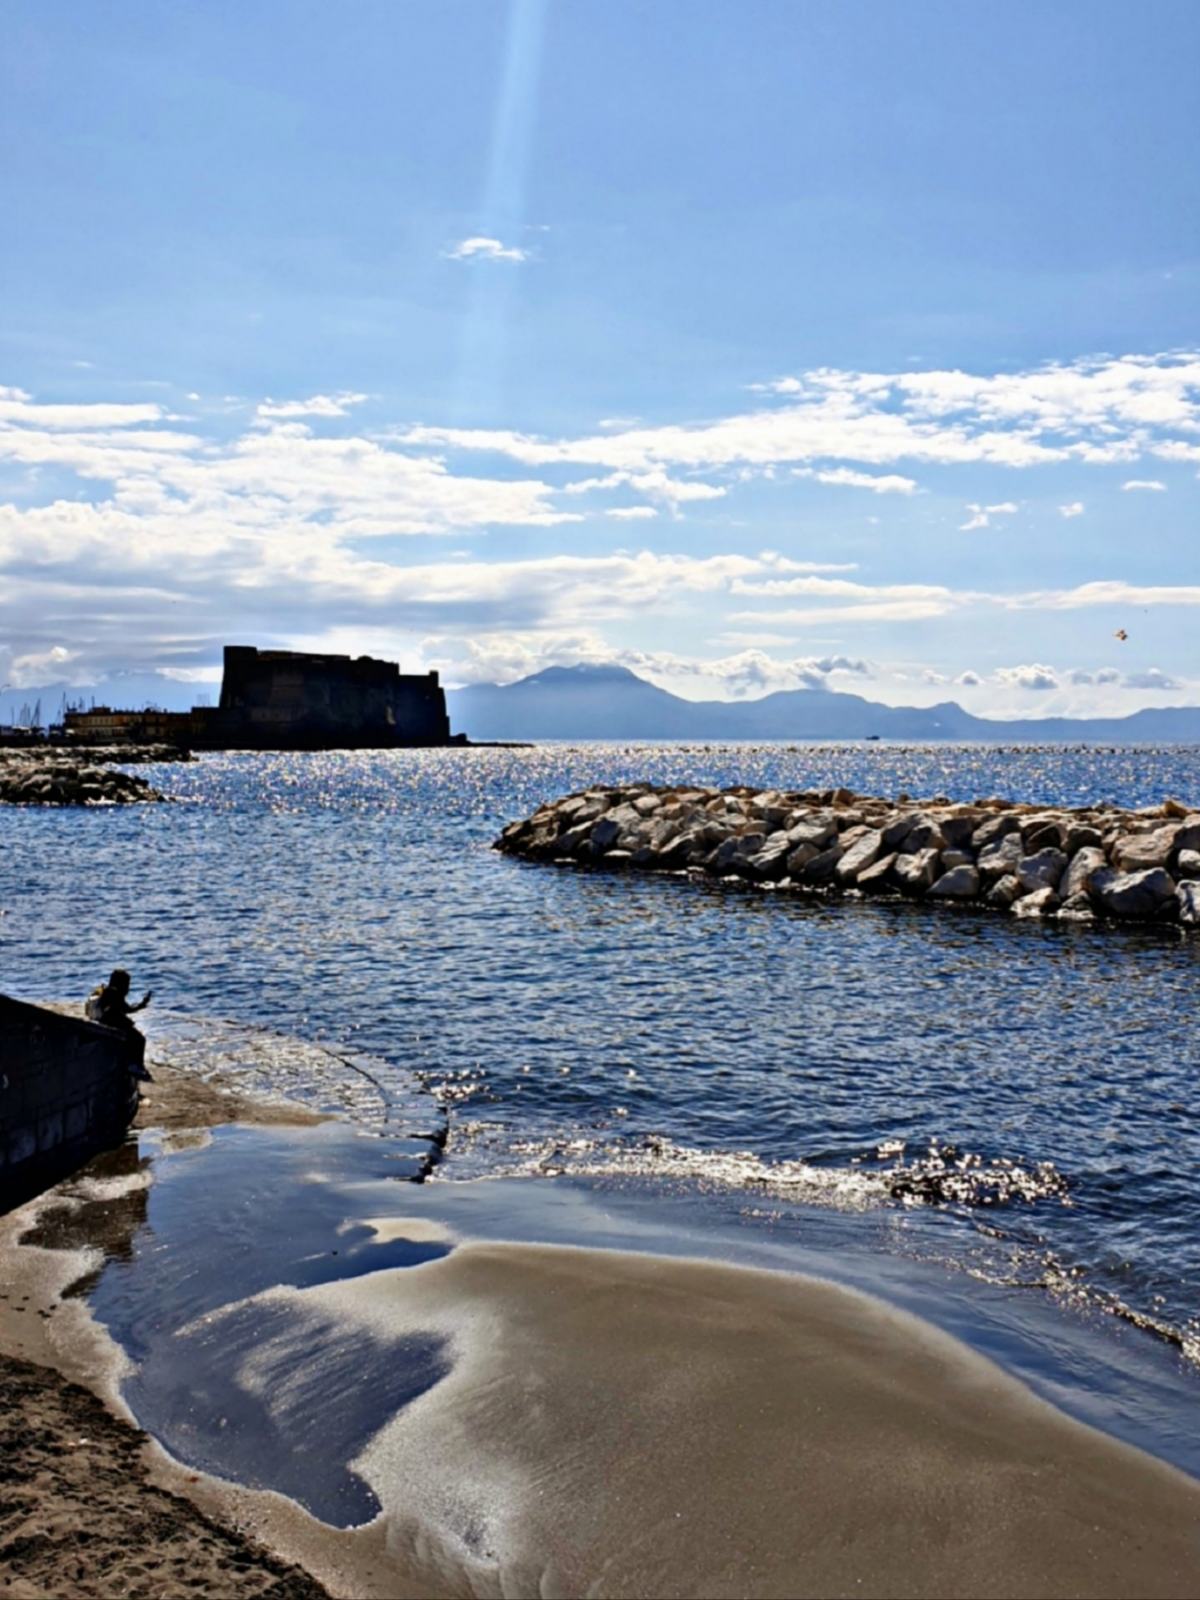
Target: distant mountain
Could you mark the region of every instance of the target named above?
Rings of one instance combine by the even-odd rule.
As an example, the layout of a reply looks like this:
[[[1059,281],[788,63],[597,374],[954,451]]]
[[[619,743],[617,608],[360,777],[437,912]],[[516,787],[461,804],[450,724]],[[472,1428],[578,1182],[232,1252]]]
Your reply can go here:
[[[999,720],[976,717],[950,701],[927,707],[892,707],[851,694],[811,689],[777,692],[753,701],[693,703],[653,686],[623,667],[581,665],[569,668],[553,667],[508,685],[480,685],[447,692],[452,729],[477,739],[532,739],[607,740],[615,739],[820,740],[879,738],[903,740],[1050,742],[1063,741],[1200,742],[1200,708],[1146,709],[1124,718]]]
[[[879,738],[912,741],[1113,742],[1200,743],[1200,708],[1145,709],[1125,718],[995,720],[976,717],[952,701],[925,708],[888,706],[853,694],[811,689],[777,692],[755,700],[692,702],[662,690],[617,665],[553,667],[508,685],[481,685],[447,692],[452,729],[477,739],[656,740],[822,740]],[[64,695],[69,702],[139,709],[148,704],[171,710],[186,710],[201,698],[196,686],[151,672],[118,675],[83,690],[60,682],[40,689],[0,689],[0,724],[18,721],[22,708],[40,701],[43,722],[57,720]],[[217,699],[217,685],[205,686],[212,702]]]

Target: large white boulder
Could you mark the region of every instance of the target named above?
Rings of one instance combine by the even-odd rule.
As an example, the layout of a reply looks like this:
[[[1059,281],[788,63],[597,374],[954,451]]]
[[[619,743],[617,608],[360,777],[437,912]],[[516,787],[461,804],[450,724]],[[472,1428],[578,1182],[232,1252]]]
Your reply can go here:
[[[1068,864],[1067,857],[1063,851],[1053,846],[1048,846],[1030,855],[1025,856],[1016,864],[1015,875],[1023,889],[1033,892],[1045,888],[1056,889]]]
[[[859,874],[873,864],[880,854],[882,847],[882,833],[878,830],[867,830],[852,842],[836,864],[835,875],[838,881],[844,885],[855,883]]]

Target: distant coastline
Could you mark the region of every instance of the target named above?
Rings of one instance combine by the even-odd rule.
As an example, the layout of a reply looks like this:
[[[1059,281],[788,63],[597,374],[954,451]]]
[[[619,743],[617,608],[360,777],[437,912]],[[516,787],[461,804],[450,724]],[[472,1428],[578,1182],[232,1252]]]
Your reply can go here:
[[[1200,707],[1144,709],[1125,717],[1000,720],[974,716],[952,701],[929,707],[895,707],[831,689],[799,689],[736,702],[685,700],[647,682],[621,665],[554,667],[508,685],[479,685],[446,692],[452,722],[473,739],[699,739],[719,741],[846,740],[1055,743],[1060,742],[1200,743]]]
[[[741,701],[690,701],[661,689],[616,664],[549,668],[509,684],[484,684],[444,690],[433,680],[432,691],[442,697],[454,733],[397,737],[394,732],[349,741],[344,729],[320,728],[308,742],[309,748],[344,748],[348,745],[527,743],[531,741],[678,740],[744,742],[868,740],[874,742],[1200,744],[1200,707],[1145,708],[1122,717],[996,719],[976,716],[952,701],[926,707],[893,706],[825,688],[790,690]],[[168,682],[142,678],[98,684],[94,695],[125,703],[174,703]],[[219,719],[219,712],[199,706],[190,716],[198,721],[179,741],[193,748],[236,748],[227,730],[206,729],[199,724]],[[53,704],[68,691],[61,684],[37,691],[44,704]],[[11,695],[0,703],[0,727],[17,712]],[[163,738],[163,727],[146,725],[138,735],[142,740]]]

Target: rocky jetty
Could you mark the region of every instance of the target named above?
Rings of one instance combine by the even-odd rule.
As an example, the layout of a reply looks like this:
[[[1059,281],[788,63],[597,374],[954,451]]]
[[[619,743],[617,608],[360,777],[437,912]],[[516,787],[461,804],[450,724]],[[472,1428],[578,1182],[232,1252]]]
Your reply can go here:
[[[64,752],[74,757],[101,764],[137,765],[191,762],[196,759],[188,749],[169,743],[150,742],[137,744],[106,744],[96,745],[72,743]]]
[[[1200,813],[1174,800],[1137,812],[1104,805],[1075,809],[1037,807],[994,798],[961,805],[941,796],[919,801],[861,796],[845,788],[800,792],[637,786],[590,789],[544,805],[533,816],[506,826],[495,848],[531,860],[737,879],[769,890],[824,894],[887,895],[980,906],[1022,917],[1084,922],[1102,918],[1200,926]]]
[[[124,749],[107,752],[83,752],[44,748],[40,749],[0,751],[0,804],[92,806],[163,801],[167,798],[143,779],[125,772],[110,763],[117,761],[136,763],[139,757]]]

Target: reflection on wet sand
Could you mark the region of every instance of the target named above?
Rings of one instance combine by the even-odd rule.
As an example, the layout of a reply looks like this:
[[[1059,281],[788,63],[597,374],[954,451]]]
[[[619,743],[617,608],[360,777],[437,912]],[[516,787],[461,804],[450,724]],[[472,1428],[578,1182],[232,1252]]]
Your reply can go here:
[[[130,1262],[135,1238],[146,1223],[152,1173],[150,1156],[142,1153],[136,1133],[117,1148],[97,1156],[80,1171],[54,1188],[53,1198],[37,1209],[35,1222],[19,1235],[20,1244],[62,1251],[96,1251],[102,1257],[97,1265],[74,1281],[64,1292],[69,1297],[85,1297],[95,1286],[108,1262]]]
[[[288,1129],[220,1127],[206,1148],[164,1151],[151,1134],[80,1177],[31,1232],[44,1244],[101,1246],[107,1263],[89,1283],[91,1309],[133,1363],[121,1390],[141,1422],[180,1460],[225,1479],[289,1495],[327,1526],[306,1524],[305,1560],[320,1572],[324,1537],[359,1594],[802,1594],[806,1593],[1191,1594],[1199,1581],[1200,1487],[1179,1473],[1062,1416],[953,1340],[861,1296],[792,1275],[607,1250],[453,1242],[473,1213],[493,1212],[504,1185],[443,1185],[439,1194],[394,1185],[384,1141],[329,1123]],[[593,1222],[622,1230],[599,1202]]]
[[[398,1583],[424,1594],[661,1595],[1193,1595],[1200,1578],[1200,1484],[1064,1417],[954,1340],[861,1296],[804,1278],[707,1263],[568,1248],[467,1244],[426,1265],[303,1290],[276,1289],[236,1309],[231,1359],[242,1387],[254,1391],[279,1367],[294,1381],[293,1352],[337,1338],[344,1353],[357,1337],[401,1360],[406,1341],[442,1337],[454,1358],[441,1377],[393,1412],[351,1463],[381,1503]],[[372,1384],[386,1368],[376,1359],[363,1375]],[[258,1342],[245,1339],[246,1317],[259,1329]],[[272,1402],[286,1417],[288,1396]]]

